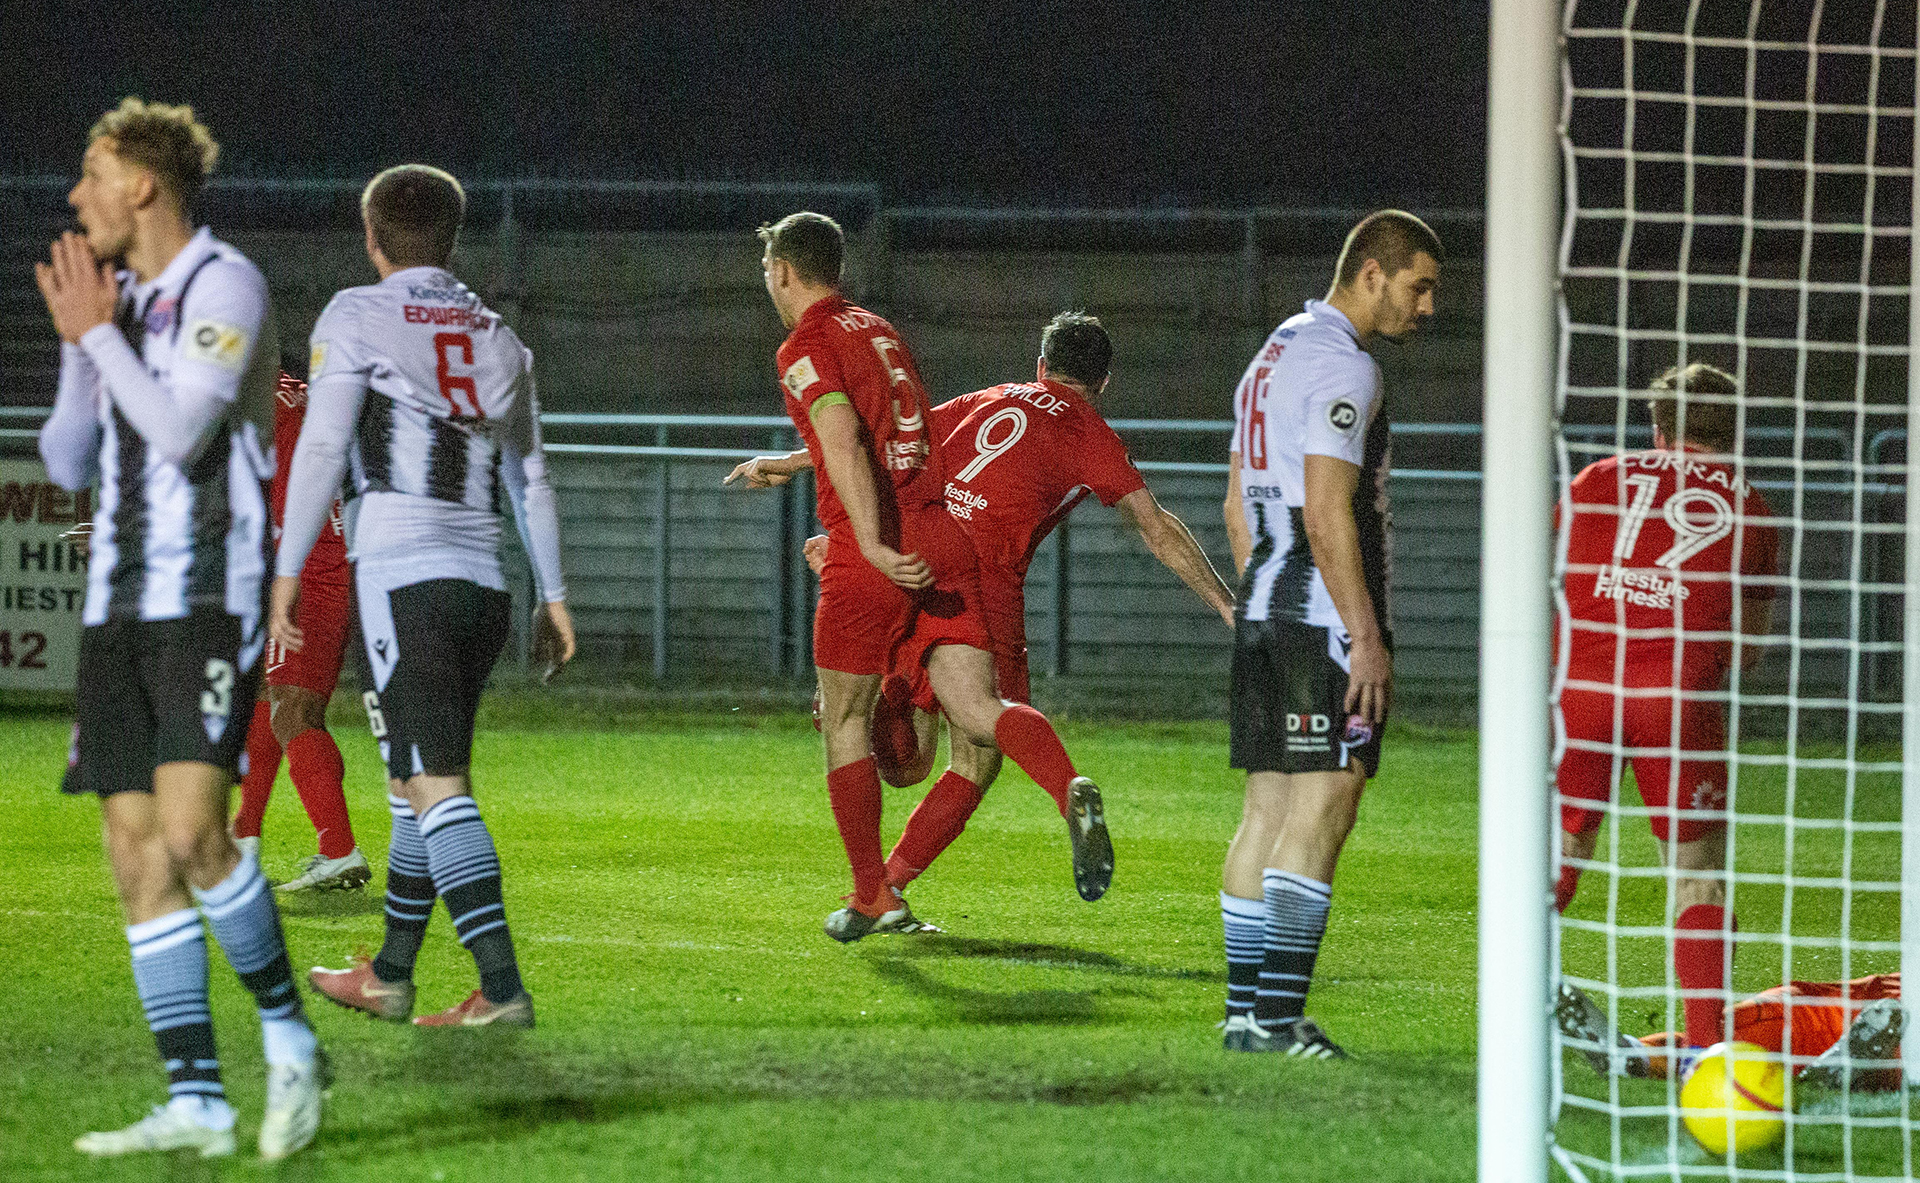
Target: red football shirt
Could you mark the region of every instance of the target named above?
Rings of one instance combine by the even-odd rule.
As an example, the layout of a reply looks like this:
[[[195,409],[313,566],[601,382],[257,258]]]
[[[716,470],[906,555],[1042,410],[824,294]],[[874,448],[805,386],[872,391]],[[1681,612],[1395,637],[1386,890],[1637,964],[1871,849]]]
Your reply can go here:
[[[818,518],[832,532],[845,532],[849,518],[829,479],[811,415],[836,401],[849,404],[864,424],[880,507],[882,539],[892,547],[900,544],[900,522],[941,503],[937,445],[927,424],[931,403],[910,353],[887,321],[836,296],[819,300],[802,314],[776,356],[787,411],[813,459],[818,495]]]
[[[1145,486],[1123,443],[1092,406],[1068,386],[1052,381],[1005,384],[955,398],[934,409],[933,422],[945,475],[947,509],[970,533],[984,573],[1002,574],[1020,586],[1038,544],[1091,491],[1107,506]]]
[[[277,544],[283,525],[286,492],[294,454],[308,401],[307,384],[282,372],[276,388],[274,435],[276,467],[269,494],[274,539]],[[302,577],[341,582],[346,579],[349,565],[344,537],[342,505],[336,497],[320,536],[302,569]]]
[[[1599,461],[1582,470],[1570,485],[1565,596],[1573,627],[1570,645],[1570,674],[1584,679],[1612,681],[1620,655],[1628,686],[1672,685],[1675,640],[1682,645],[1681,686],[1688,689],[1716,688],[1730,661],[1731,640],[1721,635],[1733,631],[1733,598],[1770,599],[1775,588],[1753,579],[1778,573],[1777,536],[1765,498],[1728,464],[1693,450],[1648,450]]]

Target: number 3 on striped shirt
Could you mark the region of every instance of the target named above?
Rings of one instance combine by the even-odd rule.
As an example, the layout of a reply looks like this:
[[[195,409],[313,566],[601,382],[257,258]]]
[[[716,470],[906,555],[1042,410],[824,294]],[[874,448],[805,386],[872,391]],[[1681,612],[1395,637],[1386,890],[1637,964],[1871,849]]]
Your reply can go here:
[[[436,374],[440,392],[447,401],[453,417],[483,418],[483,414],[478,402],[476,383],[470,375],[454,375],[450,367],[455,364],[471,367],[475,362],[470,334],[445,332],[435,334],[433,341],[436,353]],[[463,408],[455,393],[464,394],[467,406]],[[455,350],[460,354],[457,364],[451,355]]]

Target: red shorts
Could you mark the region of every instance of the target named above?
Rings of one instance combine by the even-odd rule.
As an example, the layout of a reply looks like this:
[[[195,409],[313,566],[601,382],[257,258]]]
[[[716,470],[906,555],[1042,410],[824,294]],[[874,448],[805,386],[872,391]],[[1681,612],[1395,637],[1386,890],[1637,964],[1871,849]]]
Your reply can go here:
[[[303,576],[295,623],[304,633],[304,649],[292,653],[269,638],[266,645],[265,679],[268,686],[298,686],[328,698],[333,694],[342,668],[350,626],[351,590],[350,582],[335,583]]]
[[[1567,743],[1556,774],[1564,831],[1585,834],[1600,825],[1601,812],[1578,805],[1580,801],[1607,802],[1613,795],[1616,762],[1631,763],[1641,799],[1651,809],[1696,811],[1696,816],[1678,818],[1656,811],[1649,819],[1655,838],[1691,842],[1726,826],[1727,774],[1724,714],[1720,702],[1682,699],[1676,732],[1673,697],[1669,691],[1637,697],[1569,688],[1562,691],[1558,707]],[[1622,757],[1581,744],[1640,749],[1647,753]],[[1619,730],[1615,724],[1616,703],[1620,710]]]
[[[917,516],[903,532],[903,551],[920,555],[936,575],[933,587],[911,592],[896,585],[864,559],[850,532],[831,535],[814,625],[814,659],[816,667],[857,675],[881,675],[897,664],[923,668],[927,653],[941,644],[959,644],[986,649],[986,635],[974,606],[977,595],[977,565],[970,541],[941,506]]]
[[[993,655],[998,696],[1005,700],[1026,704],[1031,702],[1023,588],[1017,583],[1009,590],[1002,580],[984,574],[980,582],[980,613],[987,637],[987,647]],[[907,678],[913,686],[913,705],[920,710],[933,713],[939,709],[923,664],[913,664],[896,660],[891,667],[893,673]]]

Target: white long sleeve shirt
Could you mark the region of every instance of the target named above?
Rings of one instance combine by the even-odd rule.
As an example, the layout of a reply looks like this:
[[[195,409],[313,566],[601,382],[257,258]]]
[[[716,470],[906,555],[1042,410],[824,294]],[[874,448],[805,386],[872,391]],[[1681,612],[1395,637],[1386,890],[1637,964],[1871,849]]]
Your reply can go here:
[[[203,227],[153,280],[143,283],[124,271],[116,322],[87,331],[78,345],[64,345],[56,404],[39,438],[50,479],[70,490],[100,481],[83,623],[96,626],[112,617],[159,620],[183,618],[192,607],[219,605],[240,618],[250,638],[259,620],[268,533],[267,509],[260,482],[271,475],[265,454],[271,431],[271,396],[279,358],[266,284],[256,266]]]
[[[531,354],[513,332],[461,282],[440,268],[409,268],[381,282],[336,293],[312,331],[308,410],[290,473],[276,573],[297,576],[322,527],[328,507],[350,467],[358,502],[349,549],[360,571],[391,588],[437,578],[465,579],[498,590],[506,586],[498,557],[500,493],[505,492],[544,601],[564,600],[556,505],[541,450]]]

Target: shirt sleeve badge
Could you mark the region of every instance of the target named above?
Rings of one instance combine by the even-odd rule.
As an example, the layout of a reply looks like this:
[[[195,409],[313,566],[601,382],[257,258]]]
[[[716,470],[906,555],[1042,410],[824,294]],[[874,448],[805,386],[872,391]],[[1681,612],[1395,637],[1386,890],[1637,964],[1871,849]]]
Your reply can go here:
[[[187,356],[194,360],[208,363],[235,373],[244,368],[251,342],[250,334],[238,327],[207,319],[195,320],[186,328]]]
[[[799,399],[805,390],[819,382],[819,376],[810,356],[802,356],[790,365],[783,375],[781,381],[792,397]]]

